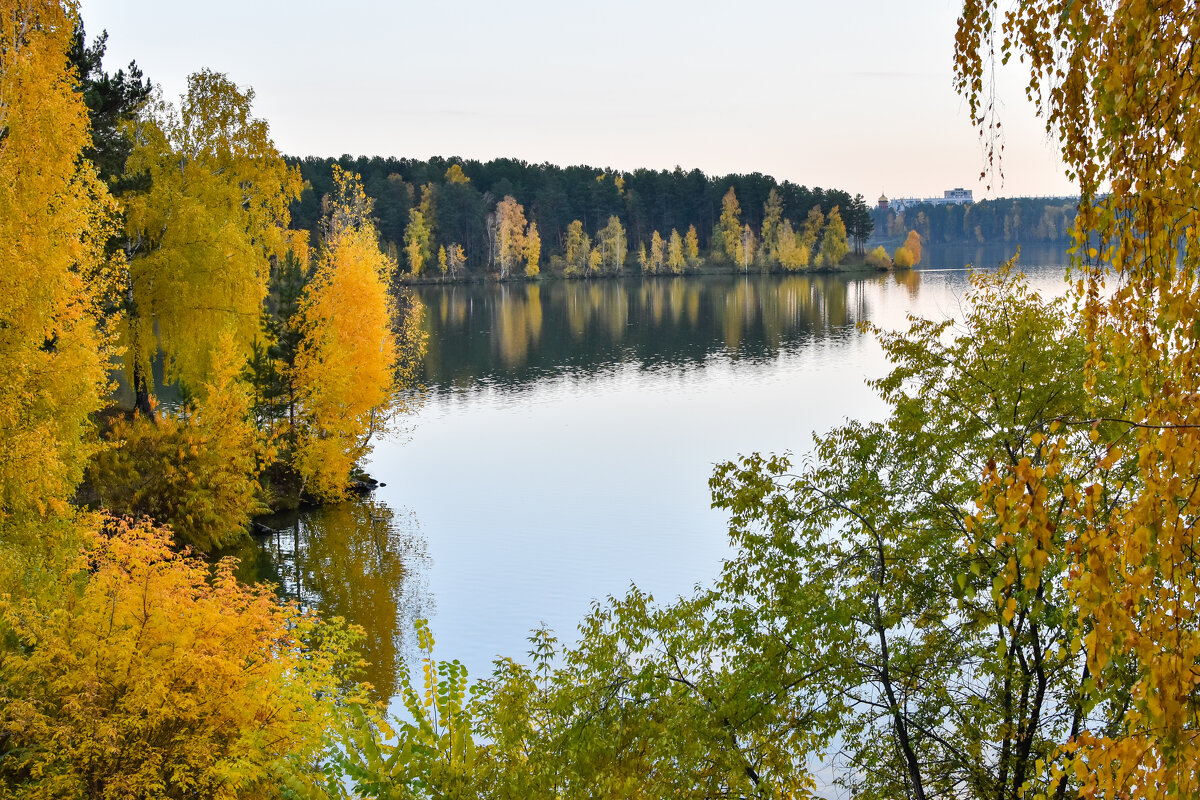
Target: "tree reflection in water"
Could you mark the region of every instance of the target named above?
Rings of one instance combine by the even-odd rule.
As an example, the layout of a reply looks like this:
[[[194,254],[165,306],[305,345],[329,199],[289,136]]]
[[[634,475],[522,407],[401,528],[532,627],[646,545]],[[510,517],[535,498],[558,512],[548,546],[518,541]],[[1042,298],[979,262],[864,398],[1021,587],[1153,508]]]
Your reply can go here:
[[[379,700],[395,696],[397,671],[411,654],[414,619],[431,616],[434,607],[427,583],[428,553],[415,516],[410,512],[399,512],[373,499],[353,499],[346,502],[307,511],[264,518],[262,522],[276,531],[271,536],[257,537],[240,552],[239,578],[249,582],[267,581],[277,585],[282,596],[296,600],[328,617],[341,617],[367,631],[360,650],[368,663],[365,677]]]

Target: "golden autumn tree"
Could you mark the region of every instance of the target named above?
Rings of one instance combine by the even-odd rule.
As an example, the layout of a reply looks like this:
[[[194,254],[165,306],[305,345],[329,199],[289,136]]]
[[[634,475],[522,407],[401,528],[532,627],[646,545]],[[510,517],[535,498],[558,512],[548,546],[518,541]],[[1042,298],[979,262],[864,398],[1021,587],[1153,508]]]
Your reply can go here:
[[[302,792],[324,782],[318,766],[337,701],[357,660],[347,649],[353,637],[277,600],[271,587],[242,585],[235,577],[232,559],[212,565],[174,550],[169,532],[148,525],[97,517],[81,530],[73,560],[51,576],[53,590],[42,596],[0,597],[0,637],[6,644],[0,662],[0,783],[7,796],[32,798],[277,797],[283,784]]]
[[[740,266],[743,260],[742,241],[742,225],[740,221],[740,215],[741,211],[734,188],[731,186],[722,199],[722,209],[717,228],[721,238],[721,253],[734,264]]]
[[[649,268],[648,271],[654,274],[658,274],[664,271],[665,263],[665,243],[658,231],[656,230],[652,233],[647,264]]]
[[[796,233],[793,228],[791,221],[785,218],[780,225],[777,254],[780,265],[787,271],[798,271],[808,267],[811,256],[811,252],[803,236]]]
[[[495,212],[496,240],[496,259],[501,279],[507,278],[514,273],[525,256],[526,222],[523,206],[511,196],[507,196],[497,204]]]
[[[525,238],[523,253],[526,262],[525,271],[526,277],[536,277],[539,273],[539,262],[541,251],[541,239],[535,222],[530,222]]]
[[[683,241],[676,229],[672,229],[668,242],[667,257],[666,263],[669,270],[672,274],[682,274],[686,265],[684,253],[684,246]]]
[[[77,20],[75,4],[31,0],[5,3],[0,20],[0,252],[4,267],[0,271],[0,524],[11,517],[60,511],[81,477],[83,467],[92,450],[88,415],[100,407],[107,388],[107,362],[113,353],[111,327],[101,323],[100,303],[112,289],[110,265],[104,255],[104,244],[113,229],[114,205],[90,164],[80,156],[90,141],[86,106],[75,89],[68,54]]]
[[[849,252],[846,227],[840,215],[838,207],[834,206],[831,210],[825,224],[824,232],[821,241],[820,250],[817,262],[818,266],[837,267]]]
[[[684,254],[689,264],[696,267],[700,262],[698,236],[694,225],[690,225],[684,239]]]
[[[606,225],[597,232],[595,240],[595,248],[600,256],[600,265],[606,273],[615,275],[620,273],[624,266],[629,246],[629,239],[624,227],[617,216],[611,214]]]
[[[569,276],[586,274],[589,268],[589,256],[591,249],[591,240],[584,230],[582,222],[574,219],[568,226],[565,247],[565,274]]]
[[[921,236],[914,230],[911,229],[904,243],[896,251],[893,259],[897,266],[906,267],[913,267],[918,265],[921,260],[922,253]]]
[[[446,251],[447,261],[447,270],[449,275],[453,277],[458,275],[465,269],[466,259],[465,253],[461,245],[452,242]]]
[[[319,498],[333,500],[343,497],[354,464],[370,451],[370,442],[396,410],[395,381],[397,347],[393,330],[393,303],[388,289],[395,266],[379,249],[375,228],[369,216],[371,206],[358,177],[334,168],[335,187],[328,214],[323,223],[323,241],[314,274],[302,298],[294,323],[301,337],[292,374],[297,394],[297,419],[292,459],[306,492]]]
[[[124,332],[125,356],[143,413],[150,414],[149,360],[158,349],[166,355],[166,380],[198,388],[208,376],[220,336],[230,331],[237,353],[248,358],[258,337],[272,258],[282,257],[288,250],[304,251],[304,235],[289,231],[289,203],[298,197],[302,186],[298,172],[288,167],[272,142],[266,121],[252,115],[253,90],[240,90],[226,75],[206,70],[188,76],[188,89],[178,109],[160,99],[151,103],[133,130],[135,145],[127,164],[127,173],[143,176],[149,188],[126,196],[126,246],[130,257],[129,318]]]
[[[1097,726],[1078,716],[1054,766],[1058,778],[1052,794],[1107,798],[1192,797],[1200,792],[1200,561],[1197,551],[1197,521],[1200,515],[1200,296],[1200,119],[1195,102],[1200,93],[1200,15],[1192,2],[1118,3],[1024,0],[1002,7],[993,0],[966,0],[956,41],[956,80],[989,144],[989,160],[994,167],[998,123],[991,85],[995,62],[1017,56],[1030,67],[1028,90],[1081,193],[1071,265],[1083,311],[1088,360],[1084,376],[1089,392],[1098,393],[1098,377],[1114,369],[1133,397],[1119,415],[1064,419],[1045,444],[1044,463],[988,471],[980,503],[1010,529],[1027,574],[1005,576],[1005,592],[1019,592],[1038,581],[1037,566],[1054,543],[1049,511],[1063,503],[1073,512],[1064,548],[1072,563],[1067,585],[1085,635],[1073,646],[1086,654],[1087,706],[1122,709],[1118,725]],[[1083,427],[1106,454],[1093,462],[1070,463],[1057,456],[1063,431]],[[1062,494],[1047,492],[1047,480],[1061,470],[1073,479]]]
[[[743,271],[748,272],[749,266],[754,260],[758,247],[758,243],[752,229],[749,224],[745,224],[742,229],[740,242],[741,264]]]
[[[775,264],[779,262],[778,251],[782,220],[782,199],[777,189],[771,188],[764,206],[760,240],[761,244],[760,254],[770,264]]]
[[[809,211],[799,233],[799,245],[809,253],[810,258],[814,256],[814,252],[820,239],[825,223],[825,217],[820,206],[813,206]]]
[[[404,249],[411,273],[415,276],[421,275],[426,263],[430,260],[431,242],[431,231],[426,216],[420,208],[414,206],[409,213],[409,224],[405,227],[404,238]]]

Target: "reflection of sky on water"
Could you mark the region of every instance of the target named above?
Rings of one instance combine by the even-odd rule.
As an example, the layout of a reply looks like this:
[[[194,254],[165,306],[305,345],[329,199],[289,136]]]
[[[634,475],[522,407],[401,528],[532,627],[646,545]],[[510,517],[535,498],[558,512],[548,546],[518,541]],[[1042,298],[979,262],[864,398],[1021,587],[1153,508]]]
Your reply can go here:
[[[727,550],[723,515],[711,510],[707,481],[716,462],[754,451],[806,451],[814,431],[823,431],[849,418],[877,418],[882,408],[864,380],[884,373],[887,365],[872,337],[857,332],[856,322],[869,320],[887,328],[903,327],[909,312],[939,317],[958,314],[969,283],[965,270],[858,277],[663,280],[662,320],[672,320],[670,292],[694,297],[701,312],[690,324],[685,300],[677,322],[655,322],[655,293],[636,281],[601,281],[575,289],[576,284],[446,287],[425,292],[440,360],[431,360],[431,397],[408,427],[407,441],[379,444],[370,471],[389,485],[375,493],[379,501],[413,509],[429,544],[429,589],[439,609],[432,619],[440,657],[462,659],[475,677],[490,670],[495,655],[525,656],[528,629],[546,621],[568,643],[593,599],[624,593],[631,581],[666,600],[716,576]],[[581,336],[574,339],[564,307],[571,297],[598,298]],[[460,321],[439,328],[440,309],[462,304],[464,293],[474,295]],[[1035,271],[1035,284],[1061,292],[1062,268]],[[523,337],[523,350],[498,341],[505,336]],[[732,317],[739,321],[736,347],[728,337]],[[628,305],[617,313],[602,304],[614,300]],[[541,303],[540,313],[510,307]],[[439,307],[437,294],[458,295]],[[618,337],[611,320],[626,320]],[[497,321],[506,314],[525,325]],[[535,336],[528,319],[541,319]]]

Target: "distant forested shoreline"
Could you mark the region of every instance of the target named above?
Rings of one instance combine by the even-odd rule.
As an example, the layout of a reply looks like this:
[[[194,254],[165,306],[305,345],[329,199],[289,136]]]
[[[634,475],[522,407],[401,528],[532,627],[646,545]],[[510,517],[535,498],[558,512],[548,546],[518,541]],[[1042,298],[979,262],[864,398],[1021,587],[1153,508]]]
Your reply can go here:
[[[342,156],[338,158],[287,158],[305,180],[304,192],[291,208],[292,227],[313,231],[321,215],[322,199],[331,188],[334,165],[361,176],[367,195],[372,198],[382,247],[391,249],[404,271],[414,272],[405,239],[415,210],[429,234],[428,257],[435,269],[439,247],[461,246],[465,272],[482,274],[494,266],[494,245],[489,240],[489,218],[505,196],[513,198],[539,233],[543,266],[567,268],[573,221],[581,234],[597,241],[614,216],[619,221],[628,258],[621,258],[623,265],[636,270],[639,246],[652,247],[655,231],[662,237],[664,252],[672,229],[683,238],[690,227],[695,229],[697,251],[711,262],[729,261],[721,237],[724,200],[732,188],[740,208],[739,228],[750,227],[756,249],[763,249],[763,223],[771,225],[768,204],[774,191],[778,201],[776,225],[787,219],[799,227],[816,207],[826,216],[836,207],[845,225],[847,240],[861,253],[874,223],[865,199],[841,189],[811,188],[758,173],[710,176],[698,169],[616,171],[608,168],[538,164],[507,158],[486,161],[438,157],[426,159]]]
[[[874,230],[870,243],[902,242],[909,230],[917,230],[925,244],[1070,244],[1078,205],[1078,197],[1019,197],[982,200],[971,204],[923,203],[910,204],[899,210],[874,207],[872,211]]]
[[[467,278],[507,272],[498,262],[497,219],[503,198],[512,198],[521,216],[521,234],[533,230],[539,248],[540,274],[611,274],[629,270],[652,274],[692,271],[701,263],[714,267],[773,269],[814,268],[825,227],[811,230],[837,207],[850,250],[861,257],[878,244],[891,252],[914,229],[926,244],[1069,243],[1077,202],[1075,198],[1002,198],[963,205],[912,203],[898,210],[868,204],[862,195],[835,188],[809,187],[759,173],[710,175],[696,169],[622,171],[585,165],[561,166],[504,157],[487,161],[438,156],[427,159],[343,155],[339,157],[286,157],[306,182],[301,196],[291,204],[292,227],[316,232],[335,166],[361,176],[367,196],[373,200],[381,246],[395,258],[403,274]],[[802,249],[806,232],[811,258],[798,268],[779,253],[780,230],[784,221]],[[589,271],[583,239],[604,253],[602,242],[611,240],[612,258]],[[670,269],[670,232],[678,232],[680,250],[692,249],[678,269]],[[731,189],[736,200],[736,238],[726,205]],[[689,229],[694,230],[694,242],[684,240]]]

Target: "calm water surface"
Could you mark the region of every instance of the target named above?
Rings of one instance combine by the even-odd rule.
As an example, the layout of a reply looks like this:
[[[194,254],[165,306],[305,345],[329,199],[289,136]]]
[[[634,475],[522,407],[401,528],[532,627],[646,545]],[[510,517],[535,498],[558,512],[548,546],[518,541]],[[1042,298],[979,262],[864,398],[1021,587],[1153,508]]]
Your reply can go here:
[[[280,532],[247,551],[246,574],[277,582],[289,596],[365,627],[371,679],[381,697],[393,696],[397,670],[409,656],[412,619],[430,617],[440,658],[462,660],[475,677],[488,673],[497,654],[524,659],[529,629],[545,622],[568,642],[593,600],[624,593],[632,581],[664,601],[716,576],[727,551],[724,514],[711,510],[707,482],[715,463],[753,451],[806,451],[813,435],[847,419],[879,417],[883,407],[864,382],[888,367],[873,339],[855,328],[863,320],[891,328],[905,326],[906,314],[961,318],[961,301],[969,286],[966,269],[933,269],[882,276],[719,277],[436,287],[421,290],[431,339],[426,367],[427,399],[421,411],[377,446],[368,470],[386,485],[369,500],[273,521]],[[1034,284],[1054,293],[1063,292],[1063,253],[1026,253],[1022,260]],[[956,263],[961,256],[932,254],[931,263]],[[975,263],[994,264],[1001,257],[969,253]]]

